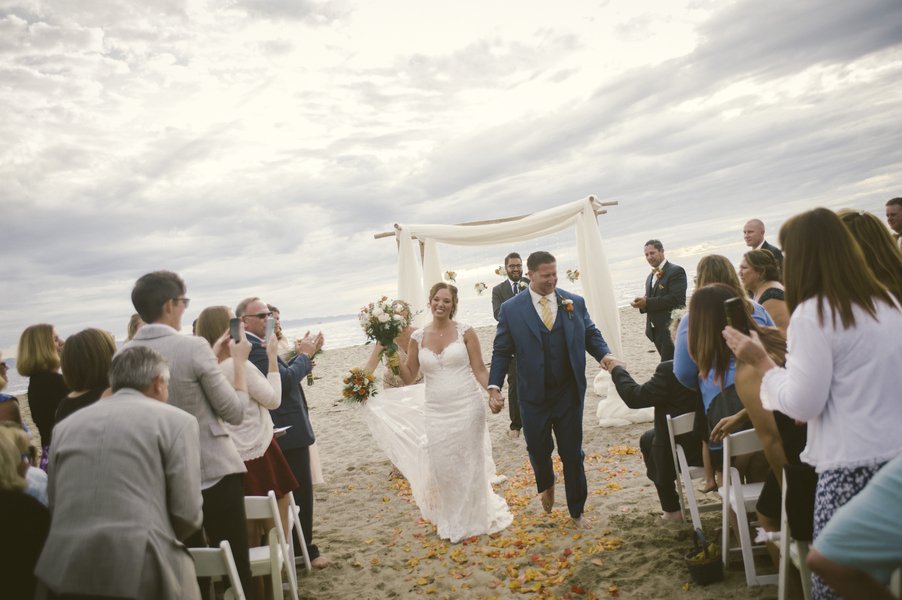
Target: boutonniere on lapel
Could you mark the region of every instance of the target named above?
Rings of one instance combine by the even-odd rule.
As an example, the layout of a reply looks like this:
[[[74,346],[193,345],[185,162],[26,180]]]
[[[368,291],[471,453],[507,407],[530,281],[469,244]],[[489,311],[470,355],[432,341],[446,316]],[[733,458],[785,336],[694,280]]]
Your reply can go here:
[[[528,285],[523,279],[522,279],[520,279],[517,284],[520,291],[525,290]]]
[[[567,313],[568,319],[572,319],[574,308],[574,304],[573,300],[566,298],[560,297],[560,305],[563,310]]]
[[[653,275],[659,278],[663,277],[664,272],[663,269],[658,267],[659,268],[653,268],[652,271]]]

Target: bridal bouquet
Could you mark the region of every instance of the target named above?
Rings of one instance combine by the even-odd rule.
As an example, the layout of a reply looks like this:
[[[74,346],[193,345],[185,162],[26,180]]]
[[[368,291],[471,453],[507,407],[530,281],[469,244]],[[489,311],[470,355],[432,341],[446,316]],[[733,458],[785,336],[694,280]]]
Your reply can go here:
[[[364,403],[371,397],[377,394],[375,387],[375,377],[373,373],[355,367],[345,374],[343,380],[344,386],[342,392],[342,396],[345,401],[352,403]]]
[[[487,285],[483,282],[479,282],[475,283],[474,288],[478,295],[482,295],[485,290],[487,289]]]
[[[378,342],[385,348],[384,352],[389,366],[395,375],[400,375],[400,362],[397,354],[398,348],[394,341],[409,324],[409,319],[402,315],[392,306],[393,302],[384,295],[379,301],[371,303],[362,309],[359,314],[359,320],[362,328],[368,339],[367,342]]]
[[[579,270],[571,270],[569,268],[566,272],[566,276],[569,281],[574,283],[579,280],[580,274]]]

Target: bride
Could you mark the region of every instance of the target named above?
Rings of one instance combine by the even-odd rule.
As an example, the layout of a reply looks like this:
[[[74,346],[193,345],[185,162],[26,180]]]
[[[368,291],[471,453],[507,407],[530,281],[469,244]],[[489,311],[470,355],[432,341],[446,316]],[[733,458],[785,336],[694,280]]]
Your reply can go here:
[[[415,499],[424,517],[434,523],[441,538],[456,542],[471,536],[497,532],[510,525],[513,518],[504,499],[492,491],[491,483],[495,473],[487,424],[486,403],[480,389],[487,386],[488,374],[482,358],[479,342],[472,328],[452,320],[457,308],[457,287],[442,282],[433,286],[429,295],[429,305],[433,318],[431,324],[412,333],[406,360],[400,367],[401,376],[406,384],[414,383],[419,372],[425,375],[425,386],[411,386],[389,390],[368,401],[369,424],[376,440],[409,481]]]

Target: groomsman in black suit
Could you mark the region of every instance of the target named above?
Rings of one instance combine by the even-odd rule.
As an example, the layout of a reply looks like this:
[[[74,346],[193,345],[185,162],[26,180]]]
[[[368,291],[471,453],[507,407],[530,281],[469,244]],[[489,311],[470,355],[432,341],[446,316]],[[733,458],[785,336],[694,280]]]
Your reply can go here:
[[[775,258],[782,272],[783,255],[781,250],[765,240],[765,227],[763,222],[758,219],[752,219],[746,223],[743,229],[743,235],[746,245],[752,249],[758,249],[767,250],[771,252]]]
[[[529,280],[523,277],[523,265],[520,254],[513,252],[505,257],[504,265],[508,278],[493,288],[492,292],[493,314],[497,322],[502,303],[528,288]],[[516,358],[513,358],[510,363],[507,380],[508,384],[508,389],[510,424],[510,437],[519,437],[522,426],[519,405],[517,399],[517,381]]]
[[[686,306],[687,279],[685,271],[682,267],[668,262],[665,257],[662,242],[654,239],[647,242],[644,247],[645,258],[653,270],[646,279],[646,294],[642,297],[636,297],[630,305],[647,315],[646,335],[654,344],[663,361],[673,360],[674,346],[668,329],[671,319],[672,310]]]

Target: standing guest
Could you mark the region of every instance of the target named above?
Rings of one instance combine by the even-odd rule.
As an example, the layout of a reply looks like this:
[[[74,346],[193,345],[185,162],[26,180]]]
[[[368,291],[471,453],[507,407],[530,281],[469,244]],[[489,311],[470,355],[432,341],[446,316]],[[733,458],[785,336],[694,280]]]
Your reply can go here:
[[[4,598],[16,598],[29,599],[34,597],[36,579],[33,574],[45,542],[50,525],[50,514],[47,508],[37,500],[25,493],[26,481],[19,470],[24,459],[10,436],[0,430],[0,530],[3,536],[3,558],[0,562],[0,586]]]
[[[27,327],[19,339],[16,367],[20,375],[29,377],[28,394],[28,402],[32,418],[37,426],[41,441],[42,449],[40,467],[46,471],[55,413],[62,399],[69,391],[60,372],[60,352],[64,344],[63,340],[58,336],[53,326],[48,324],[38,324]]]
[[[902,251],[894,244],[891,235],[875,215],[864,211],[844,209],[837,212],[842,221],[862,250],[866,262],[879,282],[883,284],[898,300],[902,300]]]
[[[902,310],[897,299],[873,276],[857,243],[835,213],[821,207],[792,217],[781,229],[780,239],[787,252],[785,275],[787,303],[793,315],[788,334],[788,353],[785,368],[778,367],[759,341],[727,326],[723,334],[737,358],[754,366],[762,376],[761,405],[768,410],[779,410],[791,418],[808,422],[808,439],[800,459],[814,466],[819,474],[815,500],[814,543],[836,510],[857,494],[886,462],[902,453],[902,405],[898,400],[902,382],[902,371],[898,367],[898,357],[902,355]],[[813,578],[812,598],[836,597],[817,576]]]
[[[280,310],[275,306],[267,303],[267,307],[270,312],[275,323],[274,328],[274,333],[277,339],[278,353],[284,360],[288,360],[294,355],[294,350],[291,343],[284,334],[281,324],[280,315]]]
[[[268,369],[265,377],[250,360],[243,363],[248,385],[249,400],[244,409],[244,418],[239,425],[224,424],[247,468],[243,492],[248,496],[266,496],[270,490],[275,491],[283,524],[283,530],[288,532],[288,513],[290,506],[287,494],[297,488],[298,484],[274,437],[272,420],[269,411],[278,408],[281,402],[281,382],[277,361],[278,346],[273,333],[267,345]],[[197,335],[206,339],[212,348],[224,332],[228,332],[231,310],[224,306],[213,306],[203,310],[197,320]],[[229,345],[219,344],[217,348],[221,368],[230,382],[234,381],[235,362],[229,354]]]
[[[1,421],[0,426],[0,433],[8,436],[16,445],[21,457],[20,468],[20,474],[26,481],[25,492],[46,506],[48,502],[47,493],[47,473],[36,467],[36,451],[27,432],[17,423],[10,421]]]
[[[584,401],[586,388],[585,365],[587,351],[605,367],[609,358],[609,348],[587,311],[583,298],[557,288],[556,258],[547,251],[532,252],[527,261],[530,284],[527,293],[521,294],[502,305],[495,337],[489,381],[489,404],[493,413],[499,412],[505,403],[500,391],[511,358],[515,355],[519,358],[518,384],[527,449],[544,511],[549,512],[553,509],[555,480],[552,459],[555,439],[562,462],[567,506],[574,525],[582,529],[589,526],[582,517],[588,495],[582,446]]]
[[[12,421],[20,424],[27,433],[28,430],[22,419],[21,413],[17,397],[8,394],[2,393],[8,382],[7,374],[8,372],[8,365],[2,359],[2,352],[0,352],[0,421]]]
[[[779,329],[785,333],[789,323],[790,316],[785,301],[784,288],[780,281],[780,274],[779,265],[773,254],[768,250],[751,250],[744,255],[739,265],[738,274],[743,285],[755,302],[763,306]]]
[[[674,355],[674,346],[669,329],[672,310],[686,306],[687,277],[684,269],[666,260],[662,243],[655,239],[647,241],[644,247],[645,258],[653,270],[646,279],[645,288],[645,296],[635,298],[630,305],[647,315],[645,334],[654,344],[663,362],[672,360]]]
[[[229,344],[231,355],[236,363],[235,382],[231,384],[220,369],[215,353],[202,338],[180,335],[183,316],[189,303],[184,282],[177,274],[167,271],[156,271],[138,278],[132,292],[132,302],[145,324],[123,348],[145,346],[154,349],[169,361],[172,375],[169,392],[169,403],[193,415],[199,424],[200,440],[201,487],[203,496],[203,529],[211,546],[216,548],[222,540],[229,540],[244,590],[249,595],[251,581],[244,502],[244,463],[222,423],[241,424],[248,399],[245,371],[240,367],[247,359],[251,347],[244,339],[236,343],[223,334],[217,344]],[[189,543],[193,546],[206,546],[202,534],[198,533]]]
[[[312,367],[312,358],[323,345],[323,334],[312,335],[308,333],[295,344],[297,355],[288,362],[278,358],[278,369],[280,374],[282,395],[280,407],[270,412],[275,427],[291,427],[277,441],[299,485],[293,492],[295,500],[301,510],[300,520],[312,566],[323,569],[331,564],[313,542],[313,486],[309,448],[316,439],[310,422],[307,403],[301,383]],[[250,297],[241,301],[236,308],[236,314],[244,323],[247,341],[251,344],[250,361],[262,372],[268,372],[269,360],[264,342],[267,320],[271,317],[267,304],[257,297]]]
[[[163,357],[148,347],[134,346],[120,352],[112,361],[110,377],[113,395],[79,411],[60,423],[52,450],[49,489],[52,525],[35,571],[39,580],[61,598],[104,597],[150,599],[200,598],[193,561],[182,541],[199,529],[202,521],[201,470],[197,419],[183,411],[167,405],[170,372]]]
[[[640,447],[647,470],[647,477],[654,483],[663,512],[662,519],[666,521],[683,521],[680,503],[675,486],[675,473],[666,418],[694,412],[700,400],[698,393],[681,385],[673,374],[673,360],[660,362],[651,378],[640,386],[626,370],[625,363],[612,357],[607,367],[620,397],[630,409],[654,407],[654,428],[645,432],[640,439]],[[694,431],[677,436],[676,440],[684,449],[688,463],[693,466],[701,464],[701,439]],[[670,325],[671,335],[675,336],[679,317]]]
[[[492,294],[493,316],[497,322],[502,303],[517,295],[528,287],[529,280],[523,277],[522,260],[518,253],[512,252],[505,257],[504,266],[507,276],[506,280],[493,287]],[[522,427],[517,391],[517,364],[515,355],[511,360],[507,377],[510,424],[509,429],[511,437],[519,437]]]
[[[752,219],[746,223],[743,229],[744,240],[747,246],[755,250],[766,250],[770,251],[776,260],[780,269],[782,270],[783,256],[782,251],[778,248],[765,240],[765,227],[763,221],[756,219]]]
[[[138,313],[134,313],[130,318],[128,323],[127,332],[127,336],[126,341],[133,339],[138,330],[146,324],[141,318]]]
[[[109,386],[108,374],[113,356],[116,351],[115,340],[110,333],[97,329],[89,328],[69,337],[61,355],[61,361],[64,380],[68,388],[72,391],[61,400],[54,416],[54,425],[72,413],[97,401]]]
[[[892,231],[898,245],[902,249],[902,196],[888,200],[886,204],[886,217],[887,223]]]

